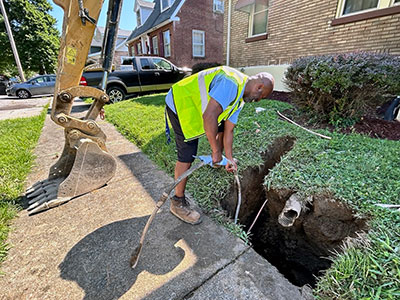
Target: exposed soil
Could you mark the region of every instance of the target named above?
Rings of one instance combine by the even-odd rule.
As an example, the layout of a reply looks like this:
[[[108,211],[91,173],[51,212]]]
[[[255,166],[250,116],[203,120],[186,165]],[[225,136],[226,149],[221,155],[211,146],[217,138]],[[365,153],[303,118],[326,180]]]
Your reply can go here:
[[[289,281],[298,286],[310,285],[314,286],[316,282],[316,277],[321,275],[321,271],[330,267],[332,261],[328,258],[335,251],[340,252],[344,241],[356,237],[359,232],[367,231],[366,221],[355,216],[356,214],[342,203],[335,201],[331,195],[318,195],[306,200],[302,199],[302,211],[292,226],[284,227],[278,222],[278,218],[287,200],[296,192],[289,190],[266,190],[264,186],[264,179],[270,170],[280,161],[281,157],[291,150],[295,141],[292,137],[283,137],[276,140],[263,155],[265,164],[256,168],[247,168],[242,174],[241,184],[242,202],[239,214],[239,221],[248,231],[265,201],[267,201],[251,230],[250,238],[254,249],[278,269]],[[233,218],[237,205],[237,193],[236,185],[220,204]]]
[[[375,111],[371,111],[358,122],[352,126],[340,130],[344,133],[352,133],[354,132],[370,136],[372,138],[395,140],[400,140],[400,122],[396,121],[387,121],[383,119],[383,115],[389,105],[390,102],[378,107],[377,107]],[[333,126],[329,124],[323,123],[314,124],[310,125],[308,116],[291,111],[286,111],[285,115],[289,117],[297,123],[308,128],[312,127],[315,128],[323,128],[333,130]],[[274,91],[269,98],[275,100],[291,103],[290,94],[285,92],[278,92]]]
[[[327,195],[320,195],[314,198],[312,202],[304,205],[303,211],[292,227],[283,227],[278,222],[278,217],[282,210],[286,201],[293,192],[289,190],[271,190],[267,192],[268,202],[252,231],[253,235],[252,242],[255,250],[278,268],[281,273],[295,285],[300,286],[307,284],[314,286],[322,271],[330,267],[331,263],[330,256],[335,252],[341,252],[344,239],[357,237],[357,233],[366,230],[365,220],[356,218],[351,210],[342,203],[336,201]]]

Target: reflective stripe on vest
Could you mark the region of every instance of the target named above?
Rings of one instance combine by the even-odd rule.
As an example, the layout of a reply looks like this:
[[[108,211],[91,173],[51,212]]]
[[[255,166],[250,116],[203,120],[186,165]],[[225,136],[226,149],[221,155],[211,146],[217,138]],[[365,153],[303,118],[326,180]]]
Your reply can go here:
[[[173,97],[176,110],[185,139],[186,140],[194,139],[204,134],[203,120],[202,116],[208,104],[210,97],[208,93],[211,82],[216,75],[221,74],[230,78],[237,84],[238,88],[237,94],[235,98],[221,114],[218,118],[219,123],[222,121],[227,119],[245,103],[240,97],[245,86],[248,76],[247,76],[233,68],[223,66],[205,70],[191,76],[185,78],[172,86]]]

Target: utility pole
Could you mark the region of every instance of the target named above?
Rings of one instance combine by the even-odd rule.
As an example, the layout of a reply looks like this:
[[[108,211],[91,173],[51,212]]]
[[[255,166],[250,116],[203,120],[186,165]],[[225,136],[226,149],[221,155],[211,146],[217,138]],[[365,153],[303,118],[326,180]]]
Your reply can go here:
[[[20,77],[23,82],[25,81],[24,73],[23,72],[18,53],[13,37],[13,35],[11,29],[5,9],[4,5],[3,0],[0,0],[0,7],[2,15],[3,15],[6,28],[10,42],[15,59],[18,69]]]

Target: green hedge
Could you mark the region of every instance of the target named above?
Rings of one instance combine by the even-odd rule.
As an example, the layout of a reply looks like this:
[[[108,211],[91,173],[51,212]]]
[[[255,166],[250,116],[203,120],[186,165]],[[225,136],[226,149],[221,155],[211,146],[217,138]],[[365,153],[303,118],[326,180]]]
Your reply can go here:
[[[308,110],[334,125],[346,124],[346,120],[355,120],[370,110],[383,103],[395,95],[400,94],[400,58],[386,54],[377,54],[362,52],[353,53],[306,57],[298,59],[290,66],[286,72],[285,82],[291,93],[293,102],[300,107]]]
[[[192,66],[192,74],[198,73],[199,72],[205,69],[221,66],[221,64],[216,62],[206,62],[202,63],[198,63]]]

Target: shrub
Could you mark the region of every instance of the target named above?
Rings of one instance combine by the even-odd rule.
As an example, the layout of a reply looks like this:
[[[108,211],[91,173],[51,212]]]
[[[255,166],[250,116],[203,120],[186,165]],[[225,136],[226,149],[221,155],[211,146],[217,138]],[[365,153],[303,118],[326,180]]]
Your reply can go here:
[[[306,57],[295,60],[285,73],[285,83],[290,90],[293,102],[300,107],[311,111],[323,119],[335,125],[341,125],[346,120],[354,120],[363,115],[370,109],[385,102],[388,98],[400,93],[400,58],[386,54],[378,54],[362,52]]]
[[[221,64],[216,62],[207,62],[203,63],[198,63],[192,66],[192,74],[198,73],[199,72],[205,69],[221,66]]]

